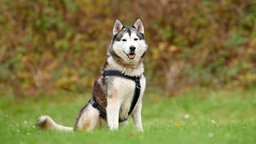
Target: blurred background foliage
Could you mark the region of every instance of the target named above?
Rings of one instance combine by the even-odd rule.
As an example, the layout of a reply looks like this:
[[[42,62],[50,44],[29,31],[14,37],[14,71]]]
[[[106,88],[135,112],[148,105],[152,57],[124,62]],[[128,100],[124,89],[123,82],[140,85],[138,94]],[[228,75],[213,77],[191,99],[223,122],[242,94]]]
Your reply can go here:
[[[144,23],[147,40],[149,47],[145,62],[145,74],[147,78],[148,88],[156,86],[162,88],[164,92],[175,95],[193,87],[220,88],[244,88],[255,86],[256,80],[256,0],[250,0],[149,0],[125,0],[121,1],[115,0],[19,0],[12,1],[1,0],[0,7],[0,94],[11,93],[17,96],[32,96],[40,94],[50,94],[61,89],[74,92],[83,93],[88,92],[87,88],[91,88],[96,77],[100,76],[100,69],[105,59],[106,50],[111,39],[114,20],[118,18],[125,24],[132,24],[137,17],[141,17]]]

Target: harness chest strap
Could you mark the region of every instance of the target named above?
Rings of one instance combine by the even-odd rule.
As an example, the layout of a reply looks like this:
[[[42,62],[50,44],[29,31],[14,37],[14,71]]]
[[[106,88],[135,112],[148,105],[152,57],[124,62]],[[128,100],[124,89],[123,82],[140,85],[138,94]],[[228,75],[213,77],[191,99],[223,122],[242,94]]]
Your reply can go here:
[[[114,70],[106,70],[108,71],[104,71],[103,75],[104,77],[109,76],[116,76],[132,80],[135,82],[135,90],[131,105],[129,110],[128,115],[130,115],[134,108],[135,107],[140,95],[140,91],[141,87],[140,82],[140,76],[135,76],[133,77],[122,74],[120,71]],[[89,102],[91,105],[99,111],[101,117],[106,118],[107,114],[105,109],[98,104],[97,101],[92,98]],[[121,122],[126,120],[128,119],[120,120],[119,118],[119,122]]]

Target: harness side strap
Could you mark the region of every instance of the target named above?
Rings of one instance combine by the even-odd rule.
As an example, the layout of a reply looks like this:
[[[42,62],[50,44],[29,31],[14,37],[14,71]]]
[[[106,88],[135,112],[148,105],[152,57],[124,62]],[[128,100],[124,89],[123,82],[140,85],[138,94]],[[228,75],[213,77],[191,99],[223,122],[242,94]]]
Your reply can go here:
[[[135,107],[140,96],[141,85],[140,84],[140,77],[136,77],[135,80],[135,88],[134,97],[133,97],[129,112],[128,111],[128,115],[130,115]]]
[[[107,118],[107,114],[104,108],[102,108],[93,98],[89,100],[89,102],[93,107],[99,111],[101,117],[105,119]],[[119,117],[119,122],[123,122],[127,120],[127,118],[121,119]]]
[[[93,98],[89,100],[89,103],[95,108],[99,111],[101,117],[106,118],[107,115],[105,110],[106,109],[102,108]]]

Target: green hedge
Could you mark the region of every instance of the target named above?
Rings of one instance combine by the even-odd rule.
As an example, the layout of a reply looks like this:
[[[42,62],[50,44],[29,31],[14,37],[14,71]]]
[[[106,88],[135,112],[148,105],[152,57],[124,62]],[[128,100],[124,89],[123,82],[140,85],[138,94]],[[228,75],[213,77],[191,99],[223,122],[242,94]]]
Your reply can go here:
[[[66,0],[49,0],[41,1],[21,0],[17,1],[1,0],[0,5],[0,87],[1,93],[12,92],[16,95],[22,96],[33,95],[41,93],[51,93],[59,89],[63,89],[78,92],[85,92],[85,88],[90,88],[95,78],[100,75],[100,68],[105,59],[106,50],[111,39],[113,22],[117,17],[125,24],[132,24],[137,17],[141,17],[144,23],[149,49],[146,58],[146,74],[149,86],[159,85],[167,92],[175,94],[181,92],[185,89],[196,86],[217,87],[227,86],[232,87],[241,86],[246,87],[254,85],[256,81],[256,49],[256,2],[252,0],[229,0],[215,1],[207,0],[167,1],[150,0],[130,1],[126,0],[122,1],[98,0],[94,1]]]

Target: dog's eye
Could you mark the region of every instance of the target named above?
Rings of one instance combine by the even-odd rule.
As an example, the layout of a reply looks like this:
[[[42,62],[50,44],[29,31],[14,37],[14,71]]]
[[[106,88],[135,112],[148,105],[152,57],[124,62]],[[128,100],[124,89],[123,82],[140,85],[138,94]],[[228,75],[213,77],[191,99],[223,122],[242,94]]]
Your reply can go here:
[[[134,41],[137,41],[138,39],[139,38],[134,38]]]
[[[123,42],[128,41],[126,39],[122,39]]]

